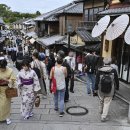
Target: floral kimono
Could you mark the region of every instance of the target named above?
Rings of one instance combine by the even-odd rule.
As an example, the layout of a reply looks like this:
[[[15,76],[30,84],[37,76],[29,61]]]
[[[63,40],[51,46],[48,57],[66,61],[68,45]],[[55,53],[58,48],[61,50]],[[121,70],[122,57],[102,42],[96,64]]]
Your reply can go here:
[[[34,107],[34,102],[36,97],[35,92],[39,91],[41,89],[40,86],[38,78],[35,72],[31,69],[30,69],[27,71],[26,72],[23,68],[18,74],[17,81],[18,86],[20,94],[21,94],[22,101],[21,106],[21,113],[23,117],[28,117],[32,115],[33,105]]]

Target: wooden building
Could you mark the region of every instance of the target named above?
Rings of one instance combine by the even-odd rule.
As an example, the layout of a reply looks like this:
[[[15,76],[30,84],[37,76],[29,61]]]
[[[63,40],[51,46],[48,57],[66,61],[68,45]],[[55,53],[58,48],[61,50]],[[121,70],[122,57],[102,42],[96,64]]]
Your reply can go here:
[[[126,44],[124,40],[124,32],[123,34],[114,40],[113,41],[109,41],[105,40],[105,36],[103,33],[102,38],[103,38],[102,43],[102,56],[105,57],[115,57],[117,61],[117,64],[119,68],[119,75],[121,80],[127,83],[130,83],[130,45]],[[98,16],[101,17],[105,16],[106,15],[110,15],[111,17],[111,22],[119,16],[123,14],[128,14],[130,17],[130,1],[128,0],[111,0],[108,4],[108,9],[98,13]],[[106,51],[105,47],[107,43],[108,48]]]
[[[52,11],[46,13],[36,18],[35,17],[36,27],[36,32],[38,36],[37,42],[38,42],[41,47],[39,48],[47,48],[52,49],[56,48],[58,51],[58,46],[62,46],[62,43],[58,42],[61,41],[67,34],[67,27],[68,25],[72,25],[73,30],[76,30],[76,28],[78,24],[78,22],[82,20],[83,8],[83,4],[81,3],[75,3],[73,2],[58,8]],[[49,39],[51,41],[53,38],[53,42],[50,42],[49,44]],[[47,42],[48,40],[48,43],[45,42]]]

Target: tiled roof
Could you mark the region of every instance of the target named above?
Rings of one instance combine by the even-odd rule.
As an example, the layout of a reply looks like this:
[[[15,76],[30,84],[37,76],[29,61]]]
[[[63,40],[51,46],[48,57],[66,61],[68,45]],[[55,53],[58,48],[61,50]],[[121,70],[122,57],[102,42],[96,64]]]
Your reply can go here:
[[[80,46],[82,45],[78,45],[70,44],[70,48],[78,52],[83,53],[84,53],[83,49],[86,47],[84,45]],[[68,44],[65,44],[64,47],[68,48]]]
[[[66,7],[71,5],[73,3],[69,3],[71,4],[68,4],[64,6],[60,7],[56,9],[46,13],[39,16],[34,19],[36,21],[41,21],[46,20],[50,17],[54,16],[56,12],[57,12]]]
[[[52,11],[46,13],[39,16],[34,19],[36,21],[58,21],[58,18],[56,16],[57,14],[66,13],[74,13],[79,14],[83,13],[83,4],[81,3],[77,3],[77,4],[73,2],[74,3],[70,3],[66,5],[56,9]]]
[[[30,19],[28,18],[24,19],[21,19],[14,22],[13,24],[24,24],[22,23],[26,21]]]
[[[58,35],[52,35],[54,36],[40,38],[37,39],[37,42],[44,46],[48,46],[56,44],[62,44],[64,43],[58,42],[56,41],[58,41],[63,38],[64,38],[64,36]]]
[[[84,42],[99,42],[101,40],[98,38],[93,38],[89,32],[87,30],[83,28],[78,28],[76,31],[76,32],[81,38]]]
[[[77,3],[79,4],[73,4],[57,12],[57,14],[62,13],[69,13],[82,14],[83,12],[83,4],[81,3]]]
[[[36,38],[38,37],[36,33],[34,32],[29,32],[25,34],[27,35],[25,36]]]
[[[85,48],[87,51],[92,50],[99,51],[101,47],[101,43],[99,42],[100,43],[92,44],[87,44],[87,46],[85,46]]]
[[[110,15],[113,14],[111,15],[118,14],[122,14],[127,13],[125,14],[130,14],[130,7],[121,7],[123,8],[118,8],[108,9],[97,13],[100,15],[106,15],[106,14]]]
[[[28,25],[35,25],[35,23],[33,19],[30,19],[25,21],[24,20],[23,24]]]
[[[74,0],[75,3],[82,2],[86,1],[84,0]]]

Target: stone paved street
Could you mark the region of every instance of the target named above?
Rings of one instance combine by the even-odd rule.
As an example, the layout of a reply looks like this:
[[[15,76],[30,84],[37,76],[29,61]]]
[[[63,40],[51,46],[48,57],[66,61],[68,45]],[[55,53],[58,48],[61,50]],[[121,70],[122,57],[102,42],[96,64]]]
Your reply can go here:
[[[130,124],[127,123],[128,105],[124,103],[124,102],[117,98],[114,99],[110,107],[109,117],[109,121],[102,123],[100,120],[100,115],[98,111],[98,99],[97,97],[89,96],[86,94],[86,88],[85,84],[76,81],[75,84],[75,93],[70,93],[70,100],[67,104],[66,102],[65,108],[69,107],[70,106],[76,106],[74,105],[82,106],[86,107],[89,111],[87,115],[81,116],[72,116],[66,113],[63,117],[59,117],[58,113],[53,110],[53,104],[54,106],[53,100],[53,96],[52,94],[48,94],[47,99],[41,99],[41,103],[39,108],[34,108],[34,117],[32,117],[28,120],[23,120],[20,115],[20,98],[15,98],[12,100],[12,104],[11,117],[13,123],[7,127],[6,123],[1,123],[0,126],[0,130],[53,130],[81,130],[129,130],[130,128]],[[76,110],[72,110],[70,111],[74,111]]]

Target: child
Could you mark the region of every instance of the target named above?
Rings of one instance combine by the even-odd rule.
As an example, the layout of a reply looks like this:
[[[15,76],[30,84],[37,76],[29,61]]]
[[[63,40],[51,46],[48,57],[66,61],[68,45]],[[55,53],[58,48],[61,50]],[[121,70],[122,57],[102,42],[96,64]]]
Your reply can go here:
[[[17,80],[18,86],[19,91],[22,99],[21,106],[21,113],[24,118],[25,119],[29,119],[29,117],[33,116],[33,113],[32,113],[35,100],[37,95],[36,93],[41,89],[40,86],[38,78],[35,72],[30,67],[29,61],[25,60],[24,60],[22,64],[22,69],[18,74]]]

